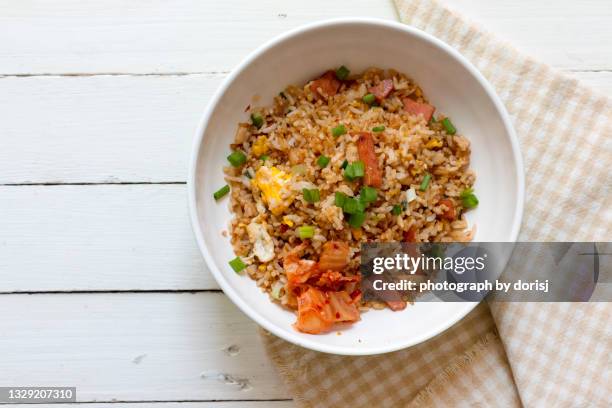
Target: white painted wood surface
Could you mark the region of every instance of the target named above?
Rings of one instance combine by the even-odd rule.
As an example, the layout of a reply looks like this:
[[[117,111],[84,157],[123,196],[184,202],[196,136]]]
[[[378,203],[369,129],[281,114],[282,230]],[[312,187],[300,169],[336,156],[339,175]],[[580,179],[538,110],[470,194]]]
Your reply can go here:
[[[39,183],[96,182],[100,183],[185,181],[193,136],[205,106],[224,75],[218,74],[195,74],[184,76],[154,76],[110,75],[68,77],[62,76],[6,77],[0,79],[0,104],[7,114],[2,116],[3,139],[11,143],[3,143],[0,152],[0,183]]]
[[[79,400],[93,407],[125,405],[194,408],[210,407],[285,408],[293,404],[264,354],[254,324],[240,313],[221,293],[203,264],[189,227],[185,185],[189,151],[199,116],[221,80],[238,61],[264,41],[301,24],[332,17],[365,16],[394,19],[396,14],[389,0],[286,1],[272,0],[85,1],[61,0],[53,2],[0,0],[0,249],[0,381],[0,385],[77,385]],[[469,18],[532,55],[579,78],[608,95],[612,93],[612,9],[607,0],[516,0],[511,2],[482,0],[442,0]]]
[[[0,320],[2,324],[0,371],[3,385],[10,386],[37,384],[44,386],[76,385],[79,401],[144,401],[288,399],[262,349],[255,324],[237,310],[222,293],[208,293],[72,294],[0,295]]]
[[[124,2],[120,0],[93,1],[69,0],[46,2],[27,0],[12,2],[5,0],[0,17],[0,37],[9,39],[0,50],[3,74],[79,73],[106,72],[137,73],[203,72],[230,70],[248,52],[275,35],[302,24],[321,19],[348,16],[395,18],[395,13],[389,0],[294,1],[260,0],[256,2],[245,0],[204,1],[194,0]],[[559,1],[555,0],[517,0],[511,1],[469,0],[445,0],[459,11],[483,23],[529,52],[560,68],[571,69],[612,69],[612,59],[603,49],[610,41],[611,30],[609,23],[612,12],[606,0]]]
[[[166,75],[145,76],[117,75],[65,77],[60,76],[10,77],[0,78],[0,105],[4,110],[1,127],[4,137],[11,143],[3,143],[0,152],[0,184],[41,183],[71,183],[86,182],[107,183],[130,182],[173,182],[186,180],[190,150],[194,133],[204,108],[225,74],[191,74],[182,76]],[[612,95],[612,71],[598,72],[572,72],[572,74],[605,94]]]
[[[0,187],[0,250],[1,292],[35,291],[168,290],[218,289],[217,284],[207,270],[195,242],[189,222],[185,185],[140,184],[136,185],[108,185],[14,186]]]
[[[120,0],[91,1],[65,0],[51,3],[32,0],[24,0],[3,8],[0,18],[0,37],[12,39],[3,44],[0,55],[3,62],[0,73],[12,74],[71,73],[132,73],[213,72],[230,70],[250,51],[276,35],[303,24],[322,19],[346,16],[365,16],[394,19],[395,12],[390,1],[354,0],[331,1],[321,0],[297,1],[262,0],[255,1],[243,0],[204,1],[196,0],[152,1],[143,0],[127,2]]]

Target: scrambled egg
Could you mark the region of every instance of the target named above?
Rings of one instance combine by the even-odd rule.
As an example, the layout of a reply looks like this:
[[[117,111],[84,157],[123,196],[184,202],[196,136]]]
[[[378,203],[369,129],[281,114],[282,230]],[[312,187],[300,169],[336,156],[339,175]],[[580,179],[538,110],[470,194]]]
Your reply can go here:
[[[268,152],[268,148],[267,137],[262,135],[253,143],[252,148],[252,153],[256,156],[261,156]]]
[[[294,193],[290,187],[291,175],[284,172],[275,167],[268,168],[262,165],[257,171],[252,181],[262,192],[262,197],[268,208],[274,215],[280,215],[290,206],[294,198]]]
[[[416,160],[415,166],[410,170],[411,174],[414,176],[415,176],[423,172],[427,167],[424,162],[420,160]]]
[[[429,149],[443,146],[443,142],[440,140],[432,138],[425,146],[425,147]]]
[[[274,244],[272,239],[263,225],[253,222],[251,222],[247,227],[247,232],[250,240],[253,244],[253,252],[261,262],[268,262],[274,258]]]

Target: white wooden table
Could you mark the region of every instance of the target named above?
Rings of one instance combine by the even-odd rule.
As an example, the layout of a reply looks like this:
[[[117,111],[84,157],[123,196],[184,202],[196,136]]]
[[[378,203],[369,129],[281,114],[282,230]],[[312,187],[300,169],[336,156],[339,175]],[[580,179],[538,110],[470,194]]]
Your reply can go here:
[[[0,386],[55,385],[77,386],[78,400],[99,408],[117,402],[147,402],[156,407],[291,407],[291,400],[264,354],[254,324],[225,298],[204,265],[189,227],[185,182],[191,141],[200,115],[219,82],[240,59],[265,40],[301,24],[325,18],[344,16],[367,16],[396,19],[391,1],[341,0],[282,1],[278,0],[178,1],[58,0],[53,2],[0,0],[0,293]],[[612,9],[608,0],[568,1],[549,0],[533,1],[446,0],[460,11],[524,50],[610,94],[612,89]]]

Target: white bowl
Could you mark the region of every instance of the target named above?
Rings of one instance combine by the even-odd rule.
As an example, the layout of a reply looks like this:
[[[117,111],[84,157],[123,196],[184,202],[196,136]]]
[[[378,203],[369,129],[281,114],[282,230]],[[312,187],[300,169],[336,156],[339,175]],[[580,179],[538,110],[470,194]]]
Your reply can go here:
[[[212,193],[225,184],[222,171],[238,123],[249,120],[244,108],[259,94],[261,106],[271,104],[273,96],[290,84],[302,84],[330,68],[345,65],[355,74],[369,67],[393,68],[410,76],[420,85],[437,111],[451,117],[457,129],[472,141],[472,167],[477,173],[476,191],[480,201],[478,208],[469,212],[469,221],[477,225],[476,241],[516,241],[522,216],[524,189],[523,167],[517,139],[506,111],[490,84],[464,57],[443,42],[415,28],[394,22],[370,19],[341,19],[307,25],[280,36],[262,46],[245,59],[226,79],[210,102],[197,131],[188,184],[191,219],[199,247],[209,268],[226,295],[246,314],[270,332],[290,342],[311,349],[335,354],[358,355],[384,353],[408,347],[435,336],[459,320],[475,307],[475,303],[418,303],[401,312],[373,311],[363,314],[361,320],[338,335],[336,331],[320,335],[311,335],[298,332],[292,327],[296,316],[270,301],[248,276],[235,274],[227,262],[235,257],[228,238],[221,236],[221,230],[227,230],[230,217],[227,198],[215,203]]]

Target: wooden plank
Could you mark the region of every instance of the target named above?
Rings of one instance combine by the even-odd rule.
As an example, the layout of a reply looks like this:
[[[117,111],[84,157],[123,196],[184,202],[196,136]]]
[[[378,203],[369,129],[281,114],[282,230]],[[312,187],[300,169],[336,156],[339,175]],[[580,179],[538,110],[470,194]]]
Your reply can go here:
[[[0,292],[27,291],[110,290],[218,289],[217,285],[205,266],[194,239],[189,221],[186,189],[185,185],[92,185],[88,186],[52,186],[0,187],[0,277]]]
[[[78,0],[63,0],[49,3],[26,0],[14,3],[4,0],[0,20],[0,37],[5,39],[0,47],[0,74],[80,73],[110,72],[133,73],[192,72],[228,71],[249,52],[276,35],[306,23],[327,18],[351,16],[364,16],[394,19],[395,13],[391,1],[356,0],[292,2],[235,0],[217,1],[180,0],[169,2],[132,1],[127,4],[119,0],[84,3]],[[612,55],[606,47],[612,34],[612,28],[609,23],[612,11],[607,0],[574,1],[570,0],[517,0],[510,2],[482,0],[444,0],[457,10],[525,50],[557,67],[568,69],[612,69]]]
[[[172,401],[290,399],[265,354],[258,336],[256,325],[241,313],[220,293],[178,294],[105,294],[0,295],[0,318],[2,325],[0,371],[0,382],[4,386],[43,385],[47,386],[76,386],[79,402],[141,401]]]
[[[342,0],[338,1],[314,0],[306,2],[280,2],[276,0],[231,0],[217,1],[177,0],[170,2],[141,0],[135,1],[107,0],[99,2],[85,2],[78,0],[61,0],[53,4],[31,0],[12,2],[4,0],[0,6],[0,58],[0,74],[81,73],[119,72],[124,73],[198,72],[222,71],[231,69],[249,52],[274,36],[304,24],[318,20],[353,15],[395,19],[395,13],[391,0],[385,0],[374,4],[369,0]]]
[[[0,103],[5,113],[0,127],[2,139],[11,143],[3,143],[0,152],[0,183],[57,182],[150,182],[185,181],[193,137],[202,112],[224,75],[202,75],[180,76],[119,76],[0,78]],[[608,95],[612,95],[612,71],[571,73]]]
[[[0,183],[57,182],[185,181],[192,142],[200,118],[210,97],[222,79],[223,75],[192,75],[188,76],[121,76],[0,78],[0,104],[5,112],[0,126],[4,142],[0,151]]]

